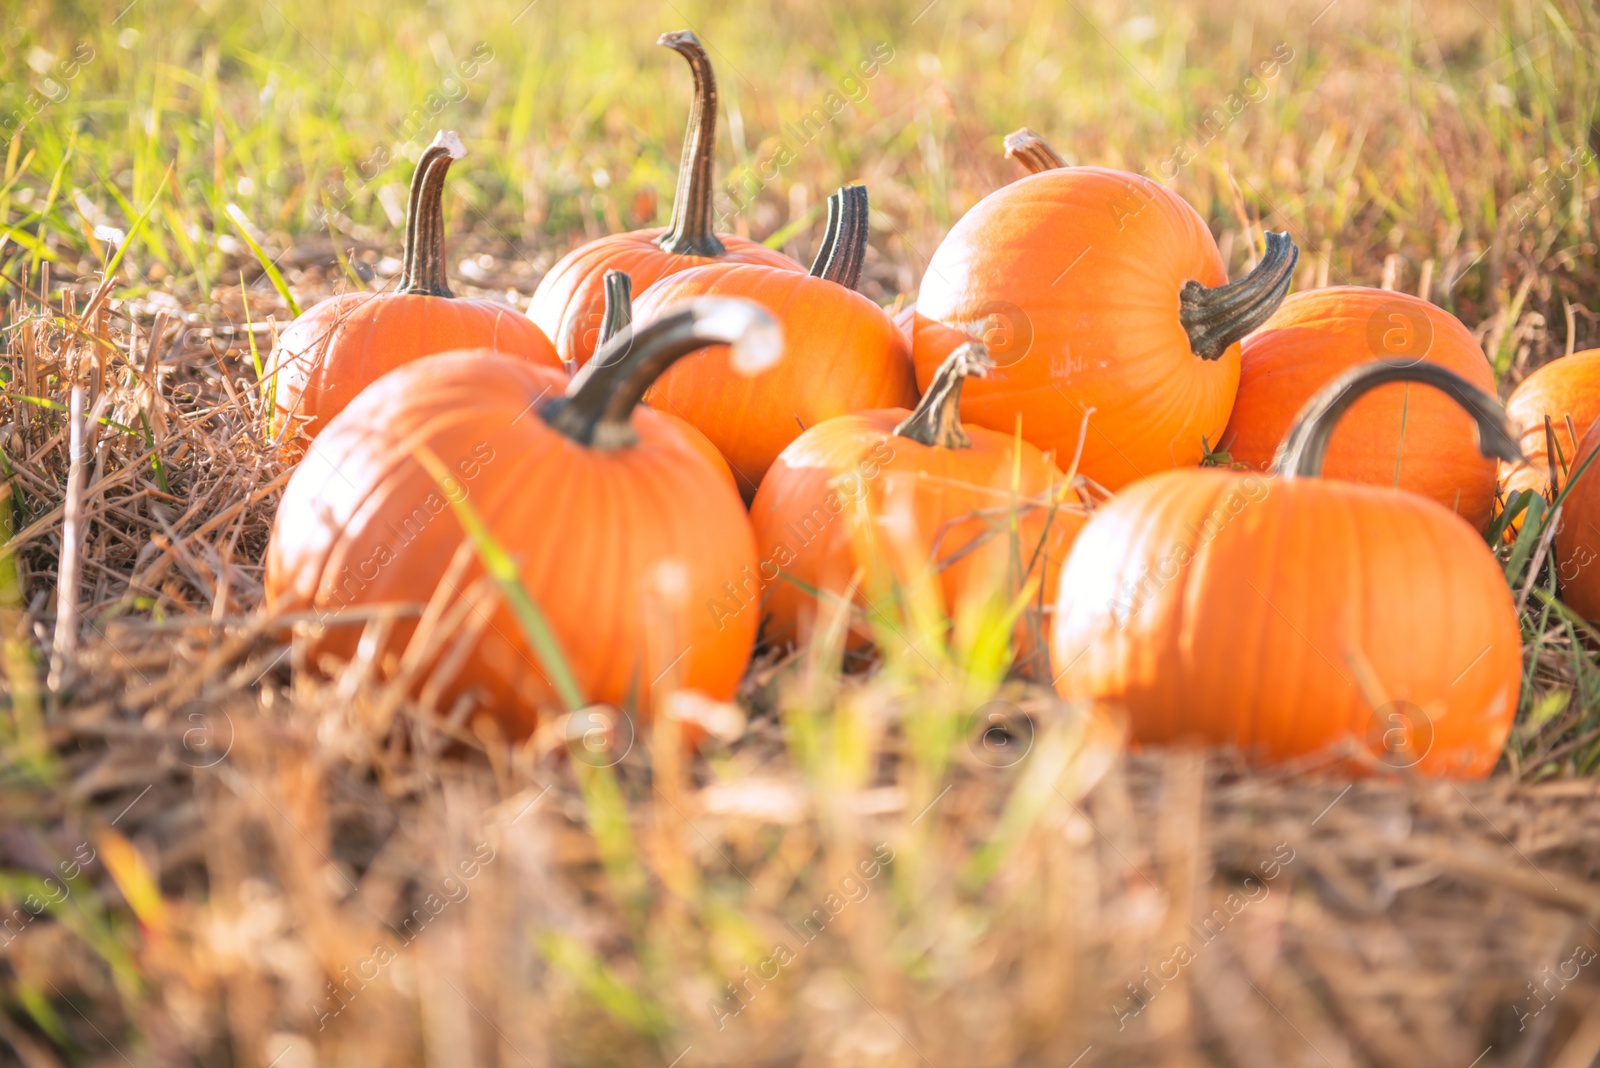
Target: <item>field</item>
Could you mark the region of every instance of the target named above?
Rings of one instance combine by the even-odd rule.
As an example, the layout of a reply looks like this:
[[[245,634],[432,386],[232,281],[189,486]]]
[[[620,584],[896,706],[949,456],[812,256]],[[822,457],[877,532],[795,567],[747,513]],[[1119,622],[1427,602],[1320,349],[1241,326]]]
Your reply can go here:
[[[312,663],[304,631],[263,612],[262,556],[288,468],[271,439],[263,365],[280,330],[320,297],[393,282],[412,166],[439,129],[465,142],[444,201],[453,288],[525,309],[542,274],[578,242],[667,220],[690,88],[682,62],[654,44],[660,32],[693,28],[720,77],[718,226],[811,262],[832,190],[865,183],[874,209],[862,293],[902,308],[946,230],[983,196],[1020,175],[1001,139],[1022,125],[1044,133],[1071,163],[1158,173],[1208,221],[1234,277],[1252,264],[1262,229],[1290,232],[1301,251],[1294,286],[1373,285],[1423,296],[1458,316],[1481,342],[1505,395],[1539,365],[1600,344],[1600,19],[1590,0],[1292,0],[1288,3],[977,0],[727,5],[700,0],[334,5],[297,0],[118,0],[113,6],[7,1],[0,53],[0,442],[7,506],[0,510],[0,1063],[51,1065],[1063,1065],[1593,1065],[1600,1044],[1600,636],[1562,606],[1542,529],[1498,550],[1523,617],[1524,673],[1519,719],[1494,777],[1471,784],[1244,764],[1234,753],[1122,749],[1115,728],[996,661],[993,622],[968,621],[873,660],[831,648],[764,651],[692,756],[670,716],[591,746],[580,721],[558,718],[518,745],[423,700],[376,661],[396,612],[351,615],[369,636],[349,663]]]

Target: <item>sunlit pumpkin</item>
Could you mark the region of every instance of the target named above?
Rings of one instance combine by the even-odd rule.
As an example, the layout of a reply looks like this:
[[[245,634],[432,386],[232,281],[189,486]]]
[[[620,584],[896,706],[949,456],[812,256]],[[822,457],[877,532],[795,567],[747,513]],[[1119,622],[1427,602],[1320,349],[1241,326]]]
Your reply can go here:
[[[829,231],[809,275],[757,265],[718,264],[676,273],[638,296],[634,312],[644,318],[682,301],[707,296],[737,296],[765,306],[783,325],[787,358],[769,372],[750,378],[731,373],[727,348],[711,348],[672,367],[649,392],[651,406],[679,415],[704,432],[727,459],[747,500],[753,497],[765,472],[781,451],[806,429],[835,416],[873,408],[912,407],[918,397],[904,338],[884,310],[855,290],[867,248],[868,202],[865,188],[855,185],[830,197]]]
[[[703,47],[691,31],[662,34],[658,43],[681,54],[691,66],[694,88],[671,220],[667,228],[650,228],[602,237],[568,253],[540,280],[527,314],[553,341],[562,359],[575,368],[587,362],[597,345],[604,313],[604,276],[611,268],[630,274],[635,290],[641,292],[665,276],[713,262],[750,263],[802,273],[803,267],[788,257],[746,238],[713,232],[714,168],[718,97],[713,69]]]
[[[1214,445],[1230,414],[1238,380],[1238,340],[1268,317],[1287,292],[1298,252],[1286,234],[1266,234],[1266,252],[1249,275],[1230,284],[1211,231],[1188,204],[1159,183],[1135,174],[1090,167],[1060,167],[1037,171],[987,195],[959,221],[932,256],[915,305],[920,318],[986,341],[996,364],[995,373],[968,386],[963,401],[962,421],[1009,432],[1020,414],[1023,437],[1067,462],[1088,419],[1080,470],[1113,491],[1135,479],[1201,461],[1207,440]],[[919,385],[925,388],[949,351],[950,333],[930,331],[918,323],[913,348]]]
[[[975,342],[954,351],[917,407],[863,411],[818,422],[785,448],[766,475],[750,511],[757,535],[759,564],[753,584],[725,602],[726,612],[745,612],[761,594],[768,620],[766,639],[779,643],[808,637],[819,614],[818,596],[837,609],[852,601],[868,616],[856,629],[864,637],[883,619],[894,633],[921,613],[935,617],[920,622],[935,627],[971,602],[990,601],[989,609],[1004,611],[1031,580],[1042,604],[1085,514],[1085,502],[1046,454],[1015,436],[959,423],[958,412],[963,383],[988,371],[988,354]],[[1024,646],[1030,634],[1043,635],[1038,612],[1029,612],[1018,632]]]
[[[654,690],[689,688],[726,700],[738,685],[756,636],[755,618],[718,622],[706,608],[728,580],[755,567],[754,538],[742,503],[724,476],[685,436],[676,422],[636,405],[648,385],[669,363],[710,342],[733,343],[736,365],[754,370],[775,358],[782,345],[772,319],[749,302],[708,300],[671,313],[614,342],[595,372],[570,385],[564,372],[483,351],[449,353],[406,365],[380,380],[330,423],[286,486],[269,546],[264,587],[272,611],[334,615],[346,607],[429,602],[444,581],[450,605],[457,605],[483,573],[450,502],[465,499],[513,561],[525,591],[544,614],[584,699],[648,711]],[[552,702],[552,667],[531,649],[512,610],[501,599],[490,612],[466,613],[415,668],[437,667],[458,639],[466,640],[465,656],[449,670],[445,700],[470,695],[512,735],[525,735]],[[312,657],[353,655],[362,628],[331,620],[315,638]],[[383,654],[398,660],[417,627],[409,616],[391,633]],[[437,481],[426,465],[426,452],[438,458],[450,476]]]
[[[1506,402],[1508,416],[1522,427],[1521,449],[1528,462],[1514,465],[1500,465],[1500,491],[1504,500],[1517,490],[1530,490],[1549,498],[1552,466],[1560,483],[1573,468],[1579,442],[1600,415],[1600,349],[1591,349],[1558,359],[1538,368],[1515,388]],[[1553,435],[1557,456],[1550,456],[1548,438]],[[1546,433],[1547,418],[1551,427]]]
[[[447,285],[442,202],[443,185],[452,161],[465,155],[458,137],[449,132],[440,134],[420,158],[411,182],[401,275],[393,292],[352,292],[325,299],[305,311],[286,328],[270,354],[268,373],[275,386],[274,423],[290,457],[299,456],[306,444],[294,435],[312,438],[361,391],[386,372],[424,356],[460,348],[487,347],[546,366],[560,367],[560,359],[544,334],[513,308],[489,301],[453,297]]]
[[[1219,468],[1170,472],[1130,485],[1087,521],[1062,571],[1051,638],[1060,694],[1099,700],[1126,710],[1133,739],[1146,745],[1187,741],[1236,747],[1254,759],[1365,762],[1440,776],[1483,777],[1495,767],[1517,710],[1522,664],[1521,634],[1512,596],[1498,563],[1472,526],[1435,502],[1406,491],[1317,478],[1340,417],[1368,390],[1402,380],[1443,389],[1474,415],[1483,452],[1506,459],[1517,457],[1515,434],[1496,401],[1438,363],[1381,360],[1347,371],[1311,400],[1284,442],[1276,477]]]
[[[1470,332],[1452,314],[1408,293],[1339,285],[1291,295],[1260,328],[1242,340],[1240,386],[1232,415],[1218,447],[1235,461],[1265,471],[1298,412],[1326,384],[1354,366],[1379,358],[1427,361],[1452,370],[1482,392],[1495,393],[1494,377],[1485,355]],[[1495,495],[1495,465],[1474,447],[1474,420],[1448,397],[1435,390],[1399,382],[1370,392],[1343,417],[1329,449],[1322,477],[1406,489],[1435,500],[1483,531],[1490,521]]]

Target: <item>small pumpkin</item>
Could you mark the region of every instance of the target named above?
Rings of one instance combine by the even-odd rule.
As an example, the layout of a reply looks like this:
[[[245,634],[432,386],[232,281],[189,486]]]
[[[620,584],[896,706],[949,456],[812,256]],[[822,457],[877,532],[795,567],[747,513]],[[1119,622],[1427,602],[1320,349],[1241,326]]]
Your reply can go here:
[[[1583,618],[1590,621],[1600,620],[1600,470],[1600,457],[1595,456],[1600,447],[1600,420],[1590,422],[1568,460],[1568,478],[1555,537],[1556,564],[1563,602]]]
[[[425,356],[458,348],[487,347],[552,368],[562,366],[554,348],[541,331],[513,308],[490,301],[454,298],[447,284],[442,201],[445,179],[452,162],[465,154],[454,132],[442,132],[422,154],[412,178],[401,274],[394,292],[351,292],[325,299],[305,311],[287,327],[270,354],[268,373],[274,384],[276,430],[291,457],[299,456],[306,442],[290,434],[291,429],[310,440],[360,392],[387,371]]]
[[[517,566],[522,586],[542,610],[585,699],[648,711],[658,683],[729,699],[738,685],[755,639],[755,618],[717,624],[705,608],[727,579],[755,566],[754,538],[742,503],[723,475],[669,418],[635,406],[650,382],[672,361],[711,342],[732,343],[741,366],[758,367],[781,351],[780,335],[770,317],[748,302],[707,300],[669,314],[611,343],[593,373],[571,384],[563,372],[481,350],[449,353],[406,365],[382,378],[330,423],[286,486],[269,545],[264,587],[272,611],[332,613],[350,606],[430,601],[443,580],[456,603],[482,572],[449,502],[464,496]],[[468,693],[512,735],[526,735],[552,697],[549,668],[529,648],[511,611],[501,602],[489,618],[460,622],[469,643],[445,694],[446,703]],[[313,642],[312,654],[353,655],[361,628],[330,623]],[[399,657],[416,625],[404,620],[394,628],[377,662]],[[441,487],[417,456],[426,448],[452,475]],[[433,667],[453,644],[445,639],[417,669]]]
[[[1494,374],[1474,337],[1454,316],[1426,301],[1404,293],[1350,286],[1335,286],[1292,295],[1241,345],[1241,377],[1233,411],[1219,445],[1234,461],[1265,471],[1296,415],[1319,390],[1348,369],[1378,357],[1426,361],[1450,369],[1483,392],[1495,393]],[[1344,417],[1329,449],[1323,477],[1402,488],[1425,496],[1458,513],[1481,532],[1489,525],[1495,497],[1496,466],[1473,446],[1473,418],[1439,392],[1396,383],[1366,394]]]
[[[605,306],[599,345],[603,348],[625,329],[632,329],[631,277],[622,271],[609,270],[604,278]],[[737,492],[737,483],[726,461],[711,441],[690,423],[670,413],[658,412],[661,417],[674,423],[689,442],[719,470],[724,473],[730,486]],[[575,380],[592,372],[596,364],[592,360],[575,376]],[[624,345],[616,349],[625,357],[627,350]]]
[[[742,612],[764,591],[768,641],[806,639],[819,610],[815,590],[842,602],[853,588],[855,604],[892,621],[917,617],[916,593],[931,581],[944,620],[972,600],[1000,597],[1005,608],[1031,578],[1047,591],[1084,517],[1086,504],[1048,456],[1018,437],[959,423],[958,412],[963,383],[988,371],[990,358],[980,343],[967,343],[953,352],[914,411],[900,407],[851,413],[817,423],[784,449],[765,477],[750,510],[757,537],[759,563],[751,584],[724,598],[723,614]],[[1022,647],[1045,634],[1036,611],[1018,625]],[[857,628],[864,638],[873,628]]]
[[[1520,444],[1527,463],[1499,467],[1501,498],[1508,500],[1513,492],[1527,489],[1551,499],[1550,475],[1553,469],[1559,484],[1575,466],[1578,443],[1600,415],[1600,349],[1590,349],[1552,361],[1535,370],[1514,389],[1506,402],[1507,414],[1523,428]],[[1549,452],[1552,436],[1558,455]]]
[[[649,391],[651,405],[681,416],[701,430],[728,460],[747,500],[752,498],[771,463],[803,430],[839,415],[872,408],[912,407],[918,395],[902,334],[882,309],[856,290],[867,246],[868,202],[865,187],[852,186],[831,196],[828,230],[809,275],[757,265],[717,264],[680,272],[658,282],[637,299],[636,313],[645,317],[682,301],[707,296],[735,296],[752,300],[769,310],[783,325],[787,358],[766,374],[748,378],[731,373],[727,349],[714,347],[674,366]]]
[[[1499,564],[1473,527],[1435,502],[1410,493],[1317,477],[1341,416],[1368,391],[1401,380],[1442,389],[1473,415],[1483,452],[1508,460],[1517,457],[1515,433],[1497,402],[1439,363],[1378,360],[1349,370],[1330,383],[1306,406],[1283,444],[1276,477],[1219,468],[1171,472],[1131,485],[1089,519],[1062,570],[1051,639],[1060,693],[1067,697],[1097,699],[1126,709],[1133,739],[1148,745],[1193,740],[1236,747],[1253,758],[1276,761],[1325,755],[1352,740],[1384,764],[1437,776],[1483,777],[1496,765],[1517,709],[1523,659],[1518,616]]]
[[[965,390],[962,420],[1008,432],[1020,415],[1024,438],[1061,458],[1073,455],[1085,419],[1089,420],[1079,470],[1105,488],[1116,490],[1134,479],[1199,463],[1227,422],[1238,383],[1238,340],[1268,318],[1288,290],[1298,251],[1287,234],[1266,234],[1266,251],[1250,274],[1230,284],[1212,233],[1190,206],[1164,186],[1140,175],[1092,167],[1063,167],[1031,174],[987,195],[954,226],[931,258],[916,302],[919,317],[968,336],[1000,329],[1006,343],[987,337],[997,371]],[[913,347],[919,386],[926,388],[944,357],[952,335],[918,326]]]
[[[703,47],[690,30],[662,34],[657,43],[681,54],[693,73],[694,89],[671,220],[667,228],[649,228],[599,238],[568,253],[539,281],[527,315],[552,339],[562,359],[575,369],[587,362],[597,345],[604,314],[604,276],[610,268],[627,272],[640,292],[665,276],[712,262],[753,263],[800,273],[804,269],[789,257],[746,238],[713,232],[714,168],[718,97],[714,71]]]

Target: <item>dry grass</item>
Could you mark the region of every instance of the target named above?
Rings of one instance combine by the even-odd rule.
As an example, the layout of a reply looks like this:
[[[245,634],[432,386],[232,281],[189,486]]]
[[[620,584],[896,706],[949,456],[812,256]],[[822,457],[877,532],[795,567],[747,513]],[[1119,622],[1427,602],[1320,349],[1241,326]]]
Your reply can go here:
[[[393,277],[386,198],[436,124],[461,128],[473,150],[449,203],[458,290],[524,303],[540,273],[573,239],[658,219],[677,149],[686,77],[649,44],[656,31],[694,24],[724,68],[726,166],[753,161],[876,40],[895,49],[866,92],[731,224],[808,259],[820,197],[844,180],[865,180],[878,208],[866,291],[886,304],[909,295],[944,227],[1012,171],[998,139],[1026,122],[1079,162],[1154,169],[1280,40],[1297,58],[1174,179],[1239,268],[1258,225],[1290,229],[1304,250],[1299,288],[1349,281],[1426,293],[1476,330],[1507,387],[1560,352],[1600,344],[1596,165],[1541,193],[1543,175],[1593,144],[1600,20],[1587,3],[1219,6],[870,4],[841,9],[539,4],[529,12],[397,5],[383,17],[294,0],[254,7],[141,0],[116,23],[69,7],[10,11],[0,61],[7,110],[79,41],[96,54],[7,145],[0,195],[5,396],[0,402],[10,533],[0,585],[6,712],[0,744],[0,1055],[20,1064],[883,1065],[1589,1065],[1600,1051],[1600,970],[1574,951],[1600,952],[1594,767],[1600,759],[1600,684],[1591,635],[1538,593],[1555,589],[1530,543],[1509,570],[1526,599],[1527,679],[1520,722],[1498,776],[1474,786],[1245,769],[1225,754],[1119,756],[1104,726],[1020,680],[989,692],[894,660],[842,678],[816,658],[766,656],[750,674],[739,736],[682,760],[672,720],[649,729],[615,768],[592,767],[556,728],[519,747],[477,733],[383,684],[369,655],[319,678],[279,622],[260,616],[260,561],[284,468],[267,444],[257,366],[290,311],[225,215],[235,201],[300,301]],[[413,138],[400,128],[476,41],[492,42],[494,62]],[[994,696],[1023,712],[998,750],[973,733],[974,706]],[[339,178],[397,142],[396,161],[349,187]],[[152,212],[105,283],[105,263],[148,203]],[[831,914],[814,940],[795,930],[818,907]]]

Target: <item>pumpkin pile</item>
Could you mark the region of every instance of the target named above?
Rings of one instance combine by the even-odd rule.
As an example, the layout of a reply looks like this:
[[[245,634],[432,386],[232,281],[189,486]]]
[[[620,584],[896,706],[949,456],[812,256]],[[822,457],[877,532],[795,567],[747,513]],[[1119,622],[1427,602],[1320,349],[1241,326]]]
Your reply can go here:
[[[1020,674],[1125,716],[1133,743],[1227,745],[1258,761],[1481,778],[1495,767],[1519,705],[1522,652],[1517,606],[1486,535],[1512,538],[1531,498],[1566,511],[1553,543],[1572,609],[1600,616],[1600,476],[1586,473],[1600,446],[1600,351],[1572,355],[1528,378],[1502,409],[1491,368],[1469,330],[1446,311],[1406,294],[1342,285],[1290,294],[1299,252],[1288,233],[1261,232],[1241,277],[1231,280],[1210,226],[1172,189],[1141,175],[1071,164],[1026,128],[1004,142],[1027,173],[974,204],[934,251],[915,302],[893,317],[863,291],[874,221],[864,185],[837,190],[810,271],[776,250],[712,228],[717,86],[707,53],[687,30],[659,38],[688,61],[695,86],[669,225],[608,236],[573,249],[541,279],[525,317],[502,304],[453,298],[445,281],[442,188],[461,142],[443,133],[417,161],[396,291],[334,296],[287,328],[271,358],[283,452],[298,463],[281,500],[265,567],[269,609],[302,621],[310,667],[327,672],[360,655],[400,687],[456,715],[481,716],[511,738],[530,735],[550,712],[602,705],[651,716],[674,691],[733,700],[756,647],[851,649],[859,659],[894,658],[976,620]]]

